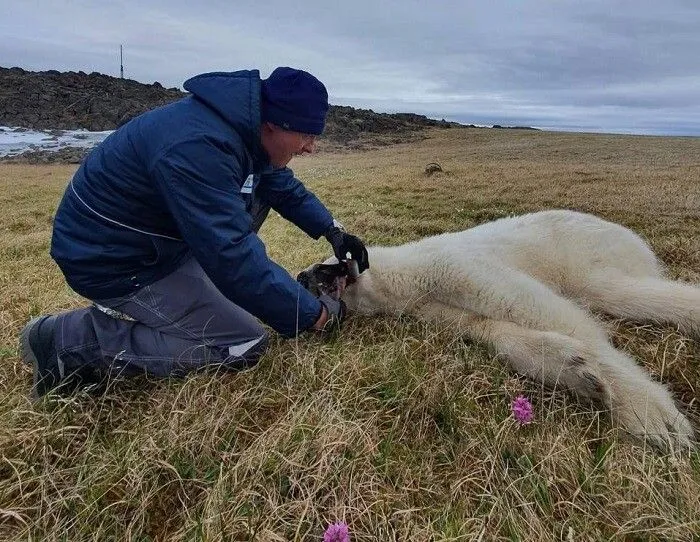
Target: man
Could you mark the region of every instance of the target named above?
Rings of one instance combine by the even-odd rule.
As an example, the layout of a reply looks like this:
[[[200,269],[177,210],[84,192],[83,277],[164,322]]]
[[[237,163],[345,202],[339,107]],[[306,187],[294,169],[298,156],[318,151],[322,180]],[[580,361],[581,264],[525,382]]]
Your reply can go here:
[[[51,253],[72,289],[95,303],[89,308],[35,318],[26,325],[21,335],[22,358],[34,367],[34,394],[39,397],[60,386],[100,380],[109,374],[131,375],[144,372],[156,376],[179,376],[211,364],[236,369],[254,366],[267,346],[267,334],[258,319],[288,338],[310,329],[319,330],[338,325],[344,316],[343,304],[327,296],[314,297],[268,257],[257,232],[271,207],[316,240],[325,235],[339,259],[356,259],[360,272],[369,267],[366,248],[360,239],[344,232],[321,202],[286,167],[293,156],[314,151],[317,136],[322,133],[329,106],[325,86],[311,74],[283,66],[261,81],[258,70],[202,74],[186,81],[184,88],[192,94],[177,102],[149,111],[118,129],[88,155],[67,188],[55,216]]]

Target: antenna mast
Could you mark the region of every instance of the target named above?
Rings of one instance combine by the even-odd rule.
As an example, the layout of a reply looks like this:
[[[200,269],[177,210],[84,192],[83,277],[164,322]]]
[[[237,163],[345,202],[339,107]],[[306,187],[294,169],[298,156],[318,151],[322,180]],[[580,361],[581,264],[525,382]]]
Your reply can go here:
[[[123,57],[123,47],[120,43],[120,76],[122,80],[124,77]]]

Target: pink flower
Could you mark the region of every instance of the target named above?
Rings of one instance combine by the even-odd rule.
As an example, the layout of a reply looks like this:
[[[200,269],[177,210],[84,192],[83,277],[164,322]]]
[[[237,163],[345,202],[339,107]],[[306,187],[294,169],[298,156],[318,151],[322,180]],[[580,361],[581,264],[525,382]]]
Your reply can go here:
[[[329,525],[324,533],[323,542],[350,542],[349,529],[347,525],[343,522],[339,522],[334,524]]]
[[[520,395],[514,399],[511,405],[511,409],[514,417],[521,426],[529,423],[533,420],[534,414],[532,405],[528,399],[522,395]]]

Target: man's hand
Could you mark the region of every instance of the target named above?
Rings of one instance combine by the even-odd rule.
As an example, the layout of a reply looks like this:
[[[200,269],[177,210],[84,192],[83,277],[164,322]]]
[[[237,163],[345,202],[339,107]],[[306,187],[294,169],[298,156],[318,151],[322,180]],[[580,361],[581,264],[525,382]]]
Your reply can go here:
[[[347,233],[338,227],[334,225],[326,231],[325,236],[333,248],[336,258],[340,261],[344,261],[348,259],[347,253],[351,253],[351,259],[357,261],[359,274],[369,268],[369,262],[367,250],[362,240],[355,236]]]
[[[346,313],[346,308],[345,303],[341,300],[337,300],[325,294],[321,294],[318,299],[322,302],[323,308],[321,315],[312,328],[318,331],[330,331],[336,328],[339,328]]]

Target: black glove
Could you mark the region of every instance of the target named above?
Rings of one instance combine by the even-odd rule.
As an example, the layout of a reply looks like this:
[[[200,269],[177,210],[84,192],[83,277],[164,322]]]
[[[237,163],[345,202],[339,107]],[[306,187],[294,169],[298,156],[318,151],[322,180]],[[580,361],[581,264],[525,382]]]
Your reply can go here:
[[[347,311],[345,303],[341,300],[337,300],[325,294],[321,294],[318,298],[327,310],[328,318],[324,326],[323,331],[330,331],[334,329],[339,328],[345,316]]]
[[[336,258],[340,261],[348,260],[347,253],[351,253],[351,259],[356,261],[358,265],[358,272],[360,273],[369,268],[369,262],[367,250],[363,242],[357,237],[347,233],[338,227],[334,225],[327,230],[324,235],[333,248]]]

